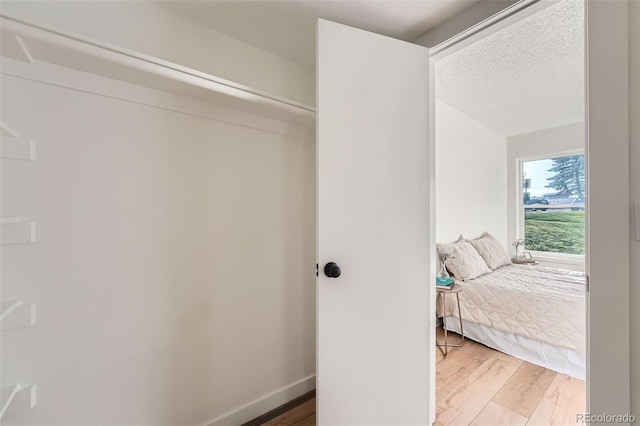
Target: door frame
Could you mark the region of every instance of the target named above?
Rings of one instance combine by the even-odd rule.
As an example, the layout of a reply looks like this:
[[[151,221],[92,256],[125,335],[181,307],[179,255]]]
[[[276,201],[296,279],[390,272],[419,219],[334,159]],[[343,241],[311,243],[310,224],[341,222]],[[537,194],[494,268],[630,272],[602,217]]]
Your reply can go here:
[[[605,2],[594,0],[585,0],[585,152],[587,176],[587,197],[585,222],[586,242],[585,264],[587,277],[586,320],[586,413],[620,415],[630,413],[630,328],[629,189],[629,178],[628,23],[628,0]],[[434,65],[436,61],[548,6],[550,2],[539,0],[521,0],[511,6],[430,49],[431,90],[434,94]],[[433,106],[431,112],[431,148],[435,149],[435,115]],[[435,196],[435,170],[431,172],[432,196]],[[435,365],[432,371],[432,386],[435,387]]]

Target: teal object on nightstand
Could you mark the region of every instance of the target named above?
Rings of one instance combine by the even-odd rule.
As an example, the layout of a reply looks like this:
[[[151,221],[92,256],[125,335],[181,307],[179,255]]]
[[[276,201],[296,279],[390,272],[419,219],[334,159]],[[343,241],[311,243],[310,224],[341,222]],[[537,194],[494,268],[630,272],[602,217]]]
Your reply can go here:
[[[454,282],[454,279],[452,278],[446,278],[436,277],[436,284],[439,285],[448,285]]]

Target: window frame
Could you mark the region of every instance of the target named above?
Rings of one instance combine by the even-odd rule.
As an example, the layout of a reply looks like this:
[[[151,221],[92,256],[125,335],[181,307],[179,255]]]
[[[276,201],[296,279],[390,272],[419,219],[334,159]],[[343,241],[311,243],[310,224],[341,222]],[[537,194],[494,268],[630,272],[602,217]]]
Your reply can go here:
[[[516,159],[518,173],[516,179],[516,189],[517,193],[516,200],[516,209],[517,213],[516,222],[516,238],[525,240],[525,210],[523,201],[524,197],[523,178],[523,166],[524,162],[534,161],[579,155],[585,156],[585,167],[587,166],[586,161],[586,154],[584,149],[578,149],[559,152],[551,154],[544,154],[532,156],[521,157]],[[585,254],[574,254],[540,251],[528,249],[524,246],[523,250],[529,251],[534,258],[555,263],[578,266],[584,265],[585,259]],[[585,215],[587,206],[585,202]],[[585,252],[586,250],[586,237],[585,239]]]

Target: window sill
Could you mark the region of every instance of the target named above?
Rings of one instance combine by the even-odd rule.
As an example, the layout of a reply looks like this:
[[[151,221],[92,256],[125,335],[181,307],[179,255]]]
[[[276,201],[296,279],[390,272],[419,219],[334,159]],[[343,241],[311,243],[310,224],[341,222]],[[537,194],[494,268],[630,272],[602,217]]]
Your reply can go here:
[[[585,255],[568,255],[539,252],[532,252],[532,257],[543,265],[563,269],[568,269],[581,271],[585,271]]]

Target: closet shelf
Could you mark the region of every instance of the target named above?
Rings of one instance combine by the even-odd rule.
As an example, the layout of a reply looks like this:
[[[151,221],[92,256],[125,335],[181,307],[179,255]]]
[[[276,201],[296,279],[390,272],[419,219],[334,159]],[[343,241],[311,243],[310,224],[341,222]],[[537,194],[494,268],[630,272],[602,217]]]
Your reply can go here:
[[[1,50],[5,56],[25,62],[42,61],[147,87],[200,99],[227,107],[306,127],[315,127],[315,109],[307,105],[256,90],[240,84],[141,53],[76,36],[61,33],[55,30],[30,23],[2,12],[0,22],[2,41]]]

